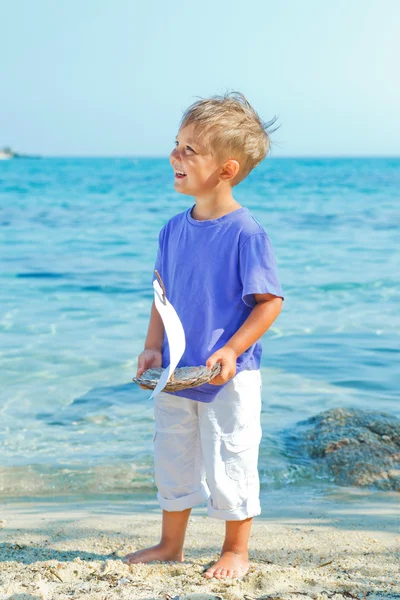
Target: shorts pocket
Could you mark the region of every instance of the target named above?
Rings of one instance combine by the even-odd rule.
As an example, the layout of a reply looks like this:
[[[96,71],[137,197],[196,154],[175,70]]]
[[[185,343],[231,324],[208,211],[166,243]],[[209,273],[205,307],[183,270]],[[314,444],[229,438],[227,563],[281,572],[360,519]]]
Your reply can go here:
[[[229,434],[224,435],[221,437],[223,446],[222,451],[226,474],[233,480],[239,481],[257,473],[258,454],[259,446],[262,434],[261,429],[249,428],[235,431]]]

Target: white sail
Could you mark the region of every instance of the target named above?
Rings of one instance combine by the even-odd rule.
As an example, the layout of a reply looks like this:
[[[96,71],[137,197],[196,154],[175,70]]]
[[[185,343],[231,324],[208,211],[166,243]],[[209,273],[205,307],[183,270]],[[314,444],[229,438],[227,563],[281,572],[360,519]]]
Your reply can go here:
[[[157,280],[153,280],[153,285],[154,289],[155,305],[162,319],[169,345],[170,359],[170,363],[163,371],[156,387],[151,394],[150,399],[156,396],[164,388],[170,377],[174,372],[185,350],[186,344],[184,330],[181,322],[174,308],[169,302],[165,296],[165,305],[163,301],[163,291]]]

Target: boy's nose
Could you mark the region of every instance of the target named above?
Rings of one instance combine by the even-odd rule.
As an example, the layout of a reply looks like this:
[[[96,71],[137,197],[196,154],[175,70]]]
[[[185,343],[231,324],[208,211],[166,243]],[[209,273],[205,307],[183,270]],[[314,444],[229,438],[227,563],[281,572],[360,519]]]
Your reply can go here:
[[[181,162],[181,157],[179,151],[180,150],[175,149],[171,152],[170,157],[170,162],[173,168],[174,166],[175,168],[175,164]]]
[[[176,159],[180,159],[180,154],[178,148],[175,147],[172,151],[171,153],[171,157],[172,157]]]

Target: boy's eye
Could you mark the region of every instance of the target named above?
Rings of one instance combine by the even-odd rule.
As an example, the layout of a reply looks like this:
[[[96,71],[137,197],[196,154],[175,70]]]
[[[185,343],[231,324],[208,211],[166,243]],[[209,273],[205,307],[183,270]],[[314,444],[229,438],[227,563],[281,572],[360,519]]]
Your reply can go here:
[[[192,152],[195,152],[191,147],[187,145],[186,148],[188,150]],[[179,143],[176,139],[175,141],[175,146],[178,146],[179,144]]]

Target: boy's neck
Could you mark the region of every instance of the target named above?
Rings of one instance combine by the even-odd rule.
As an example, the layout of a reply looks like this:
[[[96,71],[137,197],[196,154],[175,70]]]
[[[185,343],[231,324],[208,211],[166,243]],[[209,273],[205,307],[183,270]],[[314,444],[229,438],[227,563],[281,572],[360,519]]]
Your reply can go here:
[[[195,197],[195,202],[196,204],[192,211],[192,217],[197,220],[209,220],[221,217],[242,207],[233,197],[231,193],[228,193],[223,195],[215,195],[201,198]]]

